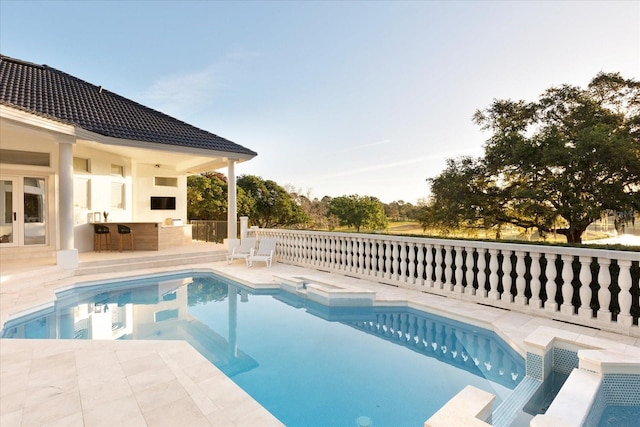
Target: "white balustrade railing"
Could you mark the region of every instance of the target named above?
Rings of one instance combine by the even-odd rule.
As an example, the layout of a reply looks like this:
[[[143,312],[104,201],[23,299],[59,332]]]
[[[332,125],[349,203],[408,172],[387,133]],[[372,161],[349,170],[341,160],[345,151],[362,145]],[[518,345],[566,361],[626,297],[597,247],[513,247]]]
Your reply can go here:
[[[361,234],[269,229],[250,229],[258,237],[272,237],[277,239],[276,257],[279,262],[331,271],[404,288],[408,288],[574,323],[633,336],[640,336],[638,324],[640,291],[638,283],[640,252],[509,243],[472,241]]]

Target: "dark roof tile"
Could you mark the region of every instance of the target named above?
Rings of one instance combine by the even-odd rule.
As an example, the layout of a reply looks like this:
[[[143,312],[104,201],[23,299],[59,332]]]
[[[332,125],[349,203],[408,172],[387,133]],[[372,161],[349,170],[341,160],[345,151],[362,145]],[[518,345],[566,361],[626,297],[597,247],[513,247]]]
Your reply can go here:
[[[37,65],[0,54],[0,103],[15,108],[91,131],[104,136],[178,146],[228,152],[256,156],[255,152],[221,137],[193,126],[104,89],[45,65]]]

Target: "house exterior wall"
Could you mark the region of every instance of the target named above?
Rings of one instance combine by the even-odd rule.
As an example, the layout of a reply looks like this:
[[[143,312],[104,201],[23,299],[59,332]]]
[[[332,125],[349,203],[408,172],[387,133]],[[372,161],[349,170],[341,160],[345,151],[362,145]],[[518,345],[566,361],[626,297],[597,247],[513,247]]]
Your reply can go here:
[[[139,163],[135,165],[135,179],[133,185],[133,192],[135,196],[133,221],[146,221],[163,223],[168,219],[180,219],[187,224],[187,203],[186,199],[187,185],[187,181],[186,176],[177,172],[172,168],[162,165],[157,168],[155,164]],[[150,197],[159,196],[176,197],[176,210],[150,210]],[[156,185],[156,178],[177,178],[176,186]]]

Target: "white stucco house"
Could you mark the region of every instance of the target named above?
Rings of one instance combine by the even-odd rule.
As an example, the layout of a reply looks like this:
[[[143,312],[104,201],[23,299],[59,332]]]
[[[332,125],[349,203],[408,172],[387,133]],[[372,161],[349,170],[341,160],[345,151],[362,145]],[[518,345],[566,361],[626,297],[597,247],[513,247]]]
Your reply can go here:
[[[79,252],[93,250],[93,222],[103,220],[101,213],[108,212],[109,222],[152,223],[162,225],[173,219],[175,224],[187,223],[186,185],[188,175],[225,168],[229,183],[229,236],[236,235],[236,209],[235,164],[249,160],[258,154],[254,151],[125,98],[107,90],[45,65],[39,65],[0,55],[0,257],[7,259],[42,257],[55,257],[57,264],[67,268],[76,268]]]

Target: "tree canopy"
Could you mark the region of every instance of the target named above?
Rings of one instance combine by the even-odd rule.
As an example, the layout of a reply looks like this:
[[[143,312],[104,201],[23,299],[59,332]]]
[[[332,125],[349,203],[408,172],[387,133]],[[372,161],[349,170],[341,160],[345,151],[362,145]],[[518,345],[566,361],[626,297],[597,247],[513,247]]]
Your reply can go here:
[[[462,227],[480,227],[499,231],[505,223],[530,229],[535,227],[542,234],[553,231],[565,236],[568,242],[581,242],[581,235],[591,223],[609,212],[618,212],[620,218],[633,218],[629,213],[640,211],[640,83],[617,75],[600,73],[584,88],[565,85],[548,89],[535,102],[495,100],[490,107],[475,113],[474,122],[493,134],[485,143],[484,157],[476,159],[468,157],[448,160],[446,169],[438,176],[428,179],[433,194],[423,216],[423,224],[438,225],[445,228]]]
[[[358,233],[362,227],[373,229],[387,228],[387,219],[384,210],[384,206],[377,198],[369,196],[349,195],[351,196],[343,196],[332,199],[329,203],[329,215],[335,215],[339,220],[341,226],[354,227]]]
[[[202,219],[223,221],[227,221],[227,181],[225,176],[219,173],[212,172],[199,175],[188,176],[187,181],[187,214],[189,219]]]
[[[238,209],[239,214],[248,216],[251,220],[251,224],[264,228],[272,228],[303,224],[308,223],[308,217],[302,209],[285,189],[272,180],[263,180],[262,178],[252,175],[243,175],[237,178],[238,189],[242,189],[247,199],[248,203],[242,209]]]

